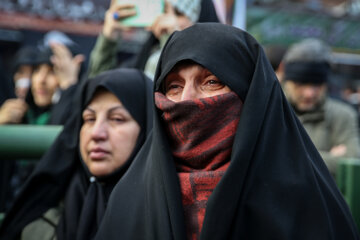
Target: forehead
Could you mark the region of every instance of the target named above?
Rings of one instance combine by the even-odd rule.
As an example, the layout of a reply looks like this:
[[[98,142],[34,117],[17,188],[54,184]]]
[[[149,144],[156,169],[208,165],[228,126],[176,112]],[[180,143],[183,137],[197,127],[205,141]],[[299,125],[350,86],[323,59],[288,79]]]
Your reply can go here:
[[[103,89],[98,89],[94,94],[89,103],[87,106],[89,108],[97,108],[104,109],[107,107],[111,107],[115,105],[122,105],[121,101],[111,92],[107,90]]]
[[[191,69],[194,70],[201,72],[210,72],[209,70],[205,68],[201,65],[195,62],[191,61],[182,61],[178,63],[172,68],[168,75],[174,73],[181,73],[182,71]]]

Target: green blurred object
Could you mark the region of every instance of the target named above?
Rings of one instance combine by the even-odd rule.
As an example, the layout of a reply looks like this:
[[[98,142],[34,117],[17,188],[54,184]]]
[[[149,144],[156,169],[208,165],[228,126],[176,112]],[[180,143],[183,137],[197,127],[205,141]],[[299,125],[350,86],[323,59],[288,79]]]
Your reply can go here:
[[[5,217],[5,214],[4,213],[0,213],[0,228],[2,223],[2,222]]]
[[[0,125],[0,159],[6,159],[6,160],[23,158],[30,159],[34,158],[39,159],[51,145],[60,132],[62,130],[63,126],[48,125],[44,126],[32,125]]]
[[[360,230],[360,159],[354,158],[350,158],[348,159],[343,159],[338,162],[338,165],[336,177],[336,181],[338,186],[350,208],[351,212],[359,230]]]
[[[249,6],[247,9],[247,31],[259,41],[263,45],[268,45],[275,44],[284,46],[288,46],[302,39],[312,37],[321,39],[330,44],[335,52],[360,53],[360,20],[349,17],[344,17],[338,18],[325,14],[310,12],[312,11],[302,11],[285,7],[267,7]]]

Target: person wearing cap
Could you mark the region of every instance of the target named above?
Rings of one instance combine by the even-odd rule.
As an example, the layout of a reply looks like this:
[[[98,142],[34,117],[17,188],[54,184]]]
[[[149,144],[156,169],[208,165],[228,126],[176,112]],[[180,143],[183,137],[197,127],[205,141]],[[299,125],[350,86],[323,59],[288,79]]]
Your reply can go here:
[[[56,93],[59,89],[65,91],[77,83],[81,64],[84,56],[80,55],[72,56],[68,47],[60,43],[51,43],[51,46],[41,49],[34,57],[32,61],[33,65],[30,70],[25,64],[25,69],[31,79],[31,83],[25,83],[25,78],[16,76],[20,74],[14,76],[24,83],[20,85],[29,85],[30,90],[22,97],[22,95],[15,99],[9,99],[0,107],[0,124],[35,124],[39,125],[52,124],[63,124],[66,118],[59,119],[51,118],[51,114],[52,107],[59,101],[55,101]]]
[[[35,63],[35,59],[37,51],[36,52],[36,47],[30,46],[24,46],[17,51],[15,57],[14,56],[13,71],[14,71],[13,76],[13,80],[15,89],[15,93],[17,98],[25,99],[26,96],[30,86],[30,80],[33,69],[33,67]]]
[[[149,37],[145,42],[139,53],[129,60],[118,64],[116,57],[117,55],[118,41],[121,41],[121,33],[130,29],[122,24],[122,20],[135,15],[136,11],[133,4],[118,3],[116,0],[112,0],[111,4],[105,15],[104,24],[102,32],[99,36],[90,57],[89,70],[89,76],[94,76],[103,71],[117,67],[119,65],[125,67],[133,67],[144,71],[147,76],[153,79],[158,59],[162,48],[171,33],[177,30],[182,30],[194,24],[199,19],[201,4],[201,0],[166,0],[165,7],[164,13],[157,17],[151,26],[146,29],[150,31]]]
[[[24,101],[30,87],[30,80],[35,62],[36,52],[36,48],[31,46],[24,46],[19,49],[16,53],[13,58],[12,67],[12,81],[11,85],[13,90],[11,96],[6,100],[2,104],[0,108],[0,124],[2,124],[14,121],[21,120],[18,118],[16,118],[17,113],[26,111],[26,105]]]
[[[335,176],[337,163],[340,158],[349,157],[359,157],[360,150],[359,143],[357,113],[348,104],[332,98],[328,94],[328,83],[331,72],[331,49],[327,44],[318,39],[313,38],[309,38],[294,44],[287,51],[282,62],[284,70],[284,76],[282,82],[283,89],[288,100],[293,107],[297,116],[303,125],[322,157],[333,176]]]

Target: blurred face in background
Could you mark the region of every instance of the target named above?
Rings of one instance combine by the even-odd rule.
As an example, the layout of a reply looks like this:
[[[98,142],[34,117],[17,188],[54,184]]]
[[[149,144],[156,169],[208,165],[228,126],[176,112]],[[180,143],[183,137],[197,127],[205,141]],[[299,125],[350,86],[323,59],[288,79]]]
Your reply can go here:
[[[135,147],[140,131],[140,126],[134,119],[116,96],[108,91],[102,90],[97,92],[89,104],[82,113],[83,123],[80,133],[80,150],[82,158],[91,173],[96,177],[109,175],[124,164],[129,158]]]
[[[59,86],[58,80],[55,74],[51,65],[47,64],[41,64],[35,67],[32,77],[31,88],[31,89],[35,103],[36,105],[40,107],[44,107],[48,106],[52,104],[52,98],[56,90]]]
[[[157,17],[157,18],[150,28],[150,29],[153,33],[157,39],[161,39],[162,36],[167,36],[177,30],[182,30],[192,25],[193,25],[193,23],[187,16],[183,14],[174,7],[171,3],[167,2],[165,4],[165,12],[161,15]]]
[[[20,65],[16,71],[13,77],[13,79],[15,87],[15,93],[18,98],[20,98],[24,99],[30,87],[30,81],[33,70],[33,66],[26,64],[22,65]]]
[[[320,104],[325,97],[327,91],[327,87],[326,83],[319,84],[305,83],[300,83],[295,81],[289,80],[284,81],[284,89],[287,97],[289,101],[295,108],[298,111],[306,112],[315,110]]]

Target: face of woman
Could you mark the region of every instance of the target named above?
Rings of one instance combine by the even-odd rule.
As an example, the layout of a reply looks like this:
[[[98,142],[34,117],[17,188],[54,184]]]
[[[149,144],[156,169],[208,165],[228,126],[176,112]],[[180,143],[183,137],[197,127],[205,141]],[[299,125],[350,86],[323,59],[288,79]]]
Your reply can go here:
[[[136,144],[137,139],[140,132],[140,126],[133,118],[117,97],[110,92],[102,90],[97,92],[82,114],[83,124],[80,133],[80,150],[82,158],[91,173],[96,177],[103,176],[110,174],[123,165],[129,158]]]
[[[200,65],[195,63],[183,63],[174,67],[171,71],[167,76],[165,80],[165,94],[168,99],[177,102],[188,100],[192,100],[196,99],[209,97],[213,96],[227,93],[231,91],[231,89],[220,81],[217,77],[208,70]]]
[[[33,95],[34,101],[37,106],[44,107],[49,106],[52,102],[52,97],[59,85],[58,80],[51,66],[47,64],[42,64],[35,68],[33,73],[32,78],[31,90]]]

